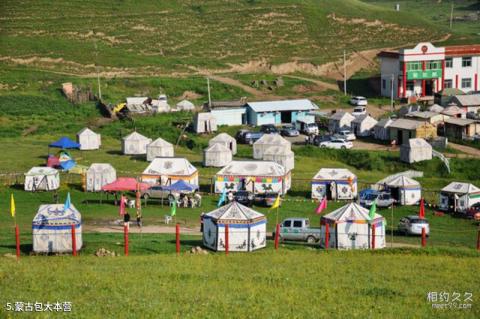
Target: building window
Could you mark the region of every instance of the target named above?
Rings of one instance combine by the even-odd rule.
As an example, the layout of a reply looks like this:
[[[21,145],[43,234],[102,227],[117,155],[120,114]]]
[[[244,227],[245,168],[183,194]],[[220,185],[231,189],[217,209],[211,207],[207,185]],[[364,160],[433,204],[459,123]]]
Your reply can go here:
[[[444,82],[444,86],[445,90],[447,88],[452,88],[453,86],[453,81],[451,80],[445,80]]]
[[[382,89],[385,90],[386,88],[386,80],[384,79],[382,79]]]
[[[422,62],[411,62],[407,63],[407,71],[411,71],[422,70]]]
[[[428,70],[432,70],[441,69],[441,62],[439,61],[428,61],[426,64],[426,69]]]
[[[472,65],[472,58],[470,57],[462,57],[462,67],[471,67]]]
[[[411,82],[407,82],[407,83],[406,87],[407,91],[413,91],[414,89],[414,85],[413,81]]]
[[[461,82],[461,87],[464,88],[471,88],[471,78],[463,78]]]
[[[453,59],[451,58],[446,58],[445,61],[445,67],[448,68],[452,68],[453,66]]]

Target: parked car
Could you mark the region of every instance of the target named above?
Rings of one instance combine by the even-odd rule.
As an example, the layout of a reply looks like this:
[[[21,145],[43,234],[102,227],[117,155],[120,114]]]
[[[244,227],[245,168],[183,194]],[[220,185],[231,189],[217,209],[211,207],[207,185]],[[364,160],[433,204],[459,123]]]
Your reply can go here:
[[[280,231],[279,236],[280,240],[304,241],[310,243],[314,243],[320,240],[320,228],[310,228],[310,223],[308,218],[288,218],[283,221],[280,226]],[[275,236],[275,233],[272,234]]]
[[[358,106],[367,106],[368,102],[366,98],[362,96],[354,96],[356,97],[352,97],[349,102],[350,102],[351,105]]]
[[[391,207],[395,202],[390,193],[384,192],[373,192],[368,194],[367,193],[364,197],[360,197],[360,205],[368,208],[372,206],[374,202],[375,200],[376,202],[376,206],[380,208],[382,208]]]
[[[480,114],[479,114],[475,112],[471,111],[466,114],[467,119],[480,120]]]
[[[148,200],[149,198],[158,199],[162,199],[170,201],[174,200],[179,198],[179,194],[173,193],[172,192],[168,190],[164,190],[162,186],[160,185],[154,185],[149,188],[141,193],[142,197]]]
[[[316,135],[313,139],[313,144],[317,146],[318,146],[323,142],[327,141],[331,141],[333,137],[332,135]]]
[[[257,194],[255,196],[255,204],[261,206],[269,207],[273,206],[274,203],[278,196],[278,193],[271,192],[267,192],[269,193]]]
[[[320,147],[324,148],[339,149],[350,149],[353,147],[353,143],[342,139],[334,139],[336,138],[332,139],[333,140],[322,142],[320,143]]]
[[[260,132],[267,134],[270,134],[279,133],[276,127],[272,124],[264,124],[266,125],[261,125],[260,130]]]
[[[422,233],[422,229],[425,228],[425,232],[428,237],[429,235],[429,225],[428,220],[420,218],[418,215],[411,215],[409,216],[403,217],[400,221],[398,225],[398,231],[405,234],[406,235],[421,235]]]
[[[250,207],[253,205],[254,201],[254,194],[248,191],[245,191],[241,190],[243,191],[238,191],[234,193],[234,200],[243,205]]]
[[[299,136],[300,133],[299,132],[293,125],[285,125],[281,127],[280,133],[282,136],[293,137]]]
[[[317,124],[315,123],[307,123],[300,120],[297,120],[295,123],[296,128],[300,130],[303,134],[310,135],[315,135],[319,133],[319,129]]]
[[[343,139],[349,141],[357,140],[355,134],[348,130],[341,130],[333,136],[335,136],[337,138]]]
[[[246,130],[239,130],[241,131],[237,132],[236,137],[237,142],[241,143],[242,144],[252,144],[262,137],[265,134],[261,132],[253,132]]]
[[[477,221],[480,221],[480,202],[471,206],[466,212],[466,217],[469,218],[473,219]]]
[[[366,107],[364,106],[358,106],[354,108],[352,114],[353,116],[357,116],[366,115],[367,113]]]

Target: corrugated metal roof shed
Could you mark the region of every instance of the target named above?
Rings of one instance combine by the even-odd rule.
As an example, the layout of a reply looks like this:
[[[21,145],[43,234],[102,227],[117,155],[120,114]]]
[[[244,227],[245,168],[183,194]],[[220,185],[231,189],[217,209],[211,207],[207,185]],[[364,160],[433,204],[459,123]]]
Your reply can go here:
[[[253,111],[258,112],[286,111],[294,111],[313,110],[317,110],[318,106],[309,100],[307,99],[298,99],[294,100],[271,101],[257,102],[250,102],[247,104]]]

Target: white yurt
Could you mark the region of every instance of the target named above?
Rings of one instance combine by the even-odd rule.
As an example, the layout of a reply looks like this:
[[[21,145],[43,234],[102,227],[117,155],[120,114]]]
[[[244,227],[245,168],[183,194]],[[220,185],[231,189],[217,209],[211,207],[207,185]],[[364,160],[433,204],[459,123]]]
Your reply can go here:
[[[60,177],[59,172],[55,169],[48,167],[32,167],[25,175],[24,190],[33,192],[38,191],[49,191],[58,189],[60,185]]]
[[[180,180],[184,181],[187,183],[199,186],[198,181],[198,171],[186,158],[172,157],[156,157],[142,173],[142,181],[148,184],[153,185],[157,184],[164,185],[171,185]]]
[[[215,251],[225,251],[226,246],[225,225],[229,225],[229,246],[228,244],[229,251],[241,251],[246,252],[255,250],[266,247],[266,226],[267,220],[264,215],[250,208],[240,204],[235,201],[231,203],[210,212],[204,215],[203,224],[203,245],[206,247]]]
[[[283,166],[286,170],[286,171],[290,171],[295,168],[294,167],[294,152],[284,147],[270,147],[263,153],[263,157],[262,159],[266,161],[272,161],[277,163]]]
[[[380,140],[388,140],[390,139],[389,132],[389,127],[393,122],[394,121],[390,118],[384,118],[377,122],[377,123],[374,127],[374,138]]]
[[[90,192],[97,192],[102,191],[102,187],[115,181],[117,177],[116,176],[116,171],[111,164],[105,163],[92,163],[87,170],[86,175],[86,190]]]
[[[237,152],[237,143],[235,139],[233,137],[226,133],[221,133],[209,140],[209,146],[218,143],[218,144],[222,144],[232,151],[231,152],[234,156]]]
[[[147,161],[153,161],[154,158],[159,157],[174,157],[174,148],[172,144],[161,138],[157,138],[156,140],[147,145]]]
[[[357,185],[357,176],[348,169],[338,168],[321,168],[313,178],[311,184],[311,193],[312,199],[317,199],[319,200],[326,196],[328,200],[343,200],[354,199],[357,195],[358,190]]]
[[[217,122],[215,117],[212,113],[208,112],[202,112],[196,114],[194,120],[194,131],[197,133],[209,133],[213,132],[217,130]]]
[[[372,224],[375,228],[375,250],[386,247],[385,234],[385,217],[375,213],[373,220],[369,219],[369,210],[356,203],[350,203],[321,218],[321,237],[320,242],[325,248],[326,238],[326,224],[329,224],[329,233],[328,248],[343,249],[372,249],[372,233],[373,235]]]
[[[425,140],[421,138],[413,138],[409,139],[408,143],[402,144],[400,148],[400,157],[401,161],[408,163],[413,163],[432,159],[432,152],[433,150],[431,145]]]
[[[352,132],[357,136],[364,137],[372,135],[374,132],[374,128],[378,121],[372,117],[368,115],[360,115],[362,116],[357,116],[351,123],[352,128]]]
[[[50,253],[72,252],[72,234],[71,227],[73,223],[75,228],[76,246],[77,251],[81,249],[83,244],[82,237],[82,224],[81,215],[72,203],[66,211],[63,204],[47,204],[40,206],[37,213],[34,218],[32,223],[33,247],[33,252]]]
[[[83,129],[77,133],[76,138],[77,136],[77,141],[80,145],[80,150],[95,150],[100,148],[101,144],[101,135],[95,132],[88,128]]]
[[[452,182],[442,189],[440,193],[440,209],[445,211],[464,212],[468,209],[473,205],[480,202],[480,188],[470,183]]]
[[[291,143],[278,134],[265,134],[253,144],[253,159],[263,159],[263,155],[266,150],[271,147],[275,147],[282,148],[289,150],[291,150]]]
[[[391,178],[387,178],[379,182],[384,189],[390,192],[392,196],[397,202],[397,204],[404,205],[415,205],[419,203],[421,199],[422,192],[420,183],[413,179],[409,177],[402,175],[398,175]]]
[[[232,152],[226,147],[222,144],[213,144],[204,150],[203,157],[203,166],[210,167],[222,167],[228,165],[232,160]]]
[[[123,154],[128,155],[137,155],[146,154],[146,151],[147,145],[151,143],[152,139],[146,137],[136,132],[132,132],[132,133],[122,139],[122,150]]]
[[[195,105],[189,101],[185,99],[176,104],[177,109],[181,111],[194,111],[195,109]]]

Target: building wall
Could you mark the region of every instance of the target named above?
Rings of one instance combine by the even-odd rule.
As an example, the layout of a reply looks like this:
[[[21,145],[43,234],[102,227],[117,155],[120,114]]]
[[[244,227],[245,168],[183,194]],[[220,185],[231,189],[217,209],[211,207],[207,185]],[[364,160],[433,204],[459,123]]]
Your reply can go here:
[[[472,56],[472,67],[462,67],[462,57],[452,57],[452,64],[453,62],[452,68],[445,68],[445,80],[452,80],[452,87],[460,89],[467,93],[471,91],[475,91],[475,76],[476,74],[476,90],[480,90],[480,56]],[[470,78],[472,85],[468,88],[463,88],[461,84],[463,78]]]
[[[215,110],[215,109],[211,111],[212,115],[216,118],[216,121],[217,125],[240,125],[245,124],[242,120],[243,116],[246,112],[246,109],[242,109],[238,108],[240,109],[221,109]]]
[[[381,95],[390,97],[391,93],[391,75],[394,74],[394,78],[393,85],[394,83],[393,91],[394,97],[395,99],[397,94],[398,88],[398,81],[395,79],[398,79],[400,73],[401,73],[399,60],[391,58],[382,58],[380,67],[381,71]],[[383,86],[383,81],[385,81],[385,86]]]

